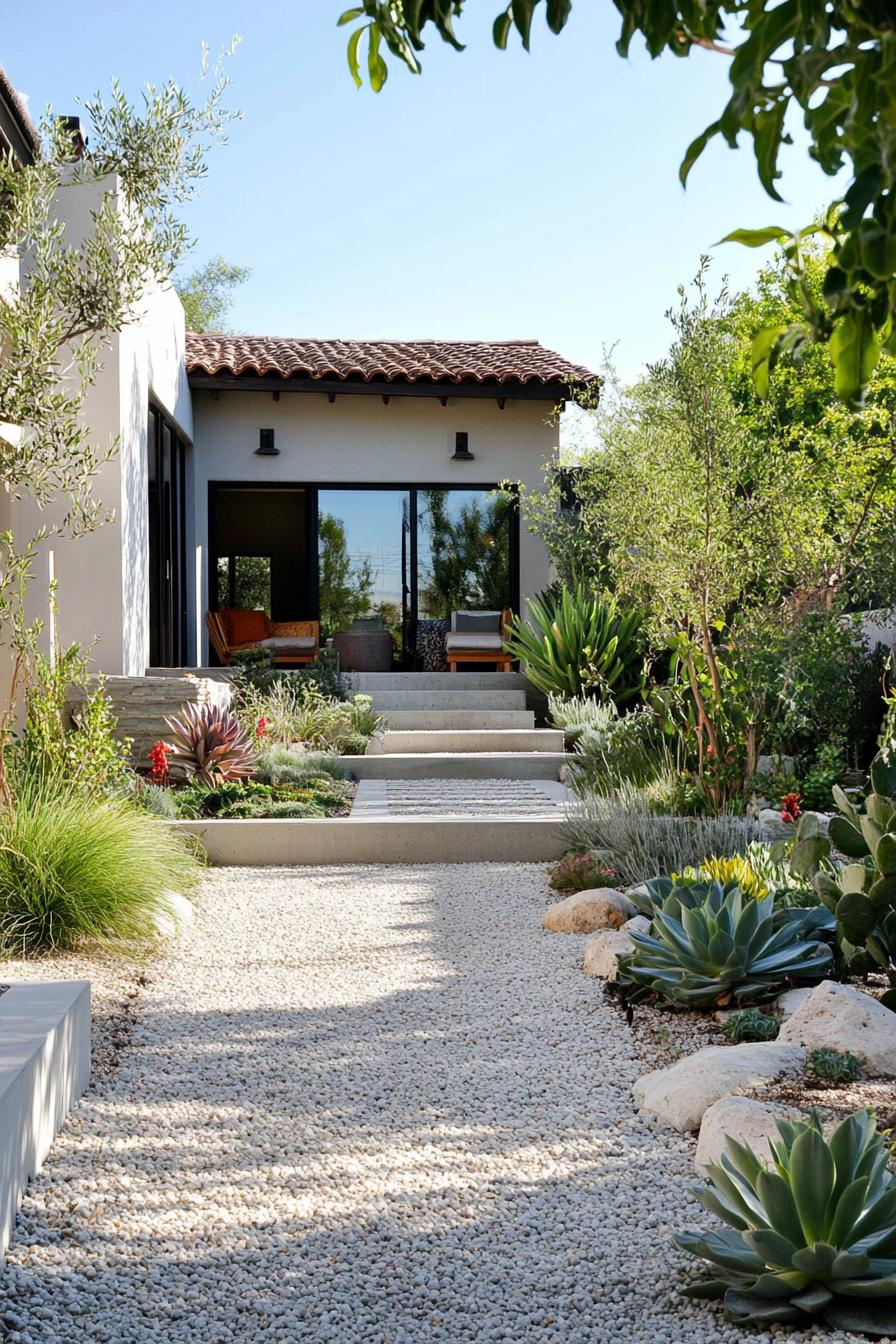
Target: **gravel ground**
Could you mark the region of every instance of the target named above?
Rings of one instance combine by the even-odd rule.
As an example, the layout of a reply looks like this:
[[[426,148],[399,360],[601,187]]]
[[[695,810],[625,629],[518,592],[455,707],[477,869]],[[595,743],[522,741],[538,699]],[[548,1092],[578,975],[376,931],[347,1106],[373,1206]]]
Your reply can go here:
[[[0,1315],[9,1341],[167,1342],[334,1341],[338,1344],[618,1344],[846,1341],[828,1332],[744,1332],[724,1324],[713,1308],[674,1297],[682,1266],[668,1233],[696,1216],[683,1191],[691,1175],[691,1141],[632,1114],[630,1086],[640,1070],[625,1021],[578,968],[582,940],[541,932],[546,880],[535,866],[489,865],[215,871],[206,880],[193,928],[154,969],[116,1071],[80,1103],[26,1199],[0,1286]]]

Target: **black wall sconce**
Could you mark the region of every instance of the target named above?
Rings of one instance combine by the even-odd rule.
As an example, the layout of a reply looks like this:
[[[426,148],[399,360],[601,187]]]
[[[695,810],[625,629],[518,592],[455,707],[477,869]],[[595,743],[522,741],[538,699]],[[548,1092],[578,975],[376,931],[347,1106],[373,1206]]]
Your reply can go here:
[[[455,450],[452,456],[452,460],[457,461],[472,461],[476,457],[473,453],[469,451],[468,442],[468,432],[464,431],[457,431],[455,435]]]
[[[279,454],[279,449],[275,446],[274,433],[274,428],[259,428],[259,445],[256,451],[256,455],[274,456]]]

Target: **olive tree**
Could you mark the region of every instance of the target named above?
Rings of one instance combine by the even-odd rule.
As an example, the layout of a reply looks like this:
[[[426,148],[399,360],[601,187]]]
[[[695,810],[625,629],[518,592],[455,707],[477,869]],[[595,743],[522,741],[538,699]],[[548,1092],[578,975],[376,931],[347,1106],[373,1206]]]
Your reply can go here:
[[[178,208],[196,192],[206,172],[208,145],[223,140],[230,115],[223,104],[228,81],[219,62],[210,63],[204,50],[202,74],[211,83],[202,101],[195,101],[173,81],[145,88],[140,105],[131,104],[116,81],[108,98],[98,94],[85,102],[87,142],[73,146],[70,130],[48,112],[40,129],[40,149],[30,165],[0,155],[0,255],[13,263],[22,280],[0,293],[0,478],[11,501],[32,500],[41,510],[53,503],[61,521],[53,526],[57,533],[73,537],[99,527],[109,515],[91,489],[98,470],[117,450],[117,442],[99,440],[81,414],[86,394],[96,377],[111,336],[139,316],[142,298],[150,286],[167,283],[190,242]],[[3,750],[14,720],[22,672],[33,652],[39,625],[27,622],[26,601],[39,545],[49,533],[45,527],[28,536],[11,526],[0,533],[0,643],[10,651],[12,672],[6,703],[0,708],[0,801],[10,802]],[[91,228],[82,242],[69,241],[60,207],[62,194],[92,185],[100,193]]]

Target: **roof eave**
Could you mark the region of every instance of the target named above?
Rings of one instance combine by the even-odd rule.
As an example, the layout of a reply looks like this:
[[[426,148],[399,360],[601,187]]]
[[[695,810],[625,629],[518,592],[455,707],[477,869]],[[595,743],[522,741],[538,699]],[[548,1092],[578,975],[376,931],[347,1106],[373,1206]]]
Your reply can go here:
[[[581,393],[586,385],[583,381],[575,382],[528,380],[473,380],[440,382],[432,380],[352,380],[336,378],[316,378],[297,376],[286,378],[279,374],[235,374],[228,370],[212,374],[203,369],[188,372],[189,386],[194,389],[310,393],[330,395],[373,395],[403,397],[467,398],[513,400],[537,400],[558,403]]]

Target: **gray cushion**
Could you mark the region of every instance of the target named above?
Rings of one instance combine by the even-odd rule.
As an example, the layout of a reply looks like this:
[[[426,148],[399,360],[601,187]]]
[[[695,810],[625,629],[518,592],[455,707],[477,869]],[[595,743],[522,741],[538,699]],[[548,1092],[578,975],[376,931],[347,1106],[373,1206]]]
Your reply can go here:
[[[317,640],[312,636],[282,636],[280,637],[269,637],[258,642],[258,647],[283,652],[291,652],[302,653],[315,650],[317,646]]]
[[[474,633],[457,633],[449,634],[446,638],[446,650],[451,651],[460,651],[464,650],[477,651],[501,651],[503,647],[503,642],[500,634]]]
[[[499,633],[501,628],[502,611],[452,611],[451,620],[451,627],[453,632]]]

